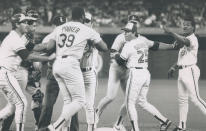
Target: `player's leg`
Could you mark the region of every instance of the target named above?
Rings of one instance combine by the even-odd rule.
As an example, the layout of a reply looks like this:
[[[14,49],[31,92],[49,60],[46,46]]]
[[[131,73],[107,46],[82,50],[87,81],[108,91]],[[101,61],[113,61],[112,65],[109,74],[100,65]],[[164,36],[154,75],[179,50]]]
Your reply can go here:
[[[57,99],[59,92],[59,87],[57,81],[54,79],[49,79],[47,82],[46,87],[44,99],[43,101],[41,114],[39,119],[38,128],[46,127],[50,124],[53,110],[53,107]]]
[[[85,102],[85,89],[83,79],[83,77],[79,66],[77,66],[75,65],[79,65],[75,63],[72,63],[77,67],[68,67],[68,65],[71,65],[70,61],[66,61],[66,63],[62,63],[62,61],[60,66],[59,63],[55,65],[53,70],[54,72],[55,77],[59,85],[61,93],[63,96],[64,101],[71,99],[72,100],[71,103],[67,104],[64,104],[62,112],[60,116],[57,121],[53,124],[49,126],[49,128],[52,127],[56,130],[62,129],[62,128],[66,121],[67,121],[84,106]],[[63,67],[60,70],[59,66]]]
[[[123,123],[124,119],[127,114],[126,105],[125,101],[120,108],[119,114],[118,118],[115,123],[114,128],[122,130],[125,130],[121,128],[124,128]],[[128,77],[126,74],[125,77],[123,77],[120,81],[121,88],[125,96],[126,92],[126,86],[128,78]],[[130,73],[126,72],[124,73],[128,74]]]
[[[137,76],[143,73],[140,72],[140,73],[136,70],[135,69],[131,69],[129,77],[127,84],[126,99],[126,105],[129,117],[131,121],[133,131],[139,131],[138,120],[136,107],[135,107],[141,87],[142,87],[146,80],[144,76],[143,75],[141,76]]]
[[[185,83],[182,79],[183,72],[181,71],[183,70],[179,70],[179,75],[177,83],[178,85],[178,95],[179,111],[179,123],[178,127],[182,129],[185,129],[186,128],[186,124],[188,112],[188,91],[186,87]]]
[[[85,99],[86,104],[85,108],[86,114],[87,125],[88,123],[87,130],[89,131],[93,131],[94,129],[94,121],[95,123],[94,116],[95,118],[94,111],[94,106],[95,92],[97,84],[96,79],[96,72],[95,74],[94,70],[90,70],[92,71],[83,72],[84,81],[85,87],[85,97],[87,99]]]
[[[200,71],[198,67],[197,66],[193,66],[191,69],[192,79],[191,81],[188,80],[186,84],[188,90],[189,96],[189,97],[194,104],[202,111],[205,116],[206,114],[206,102],[200,97],[199,90],[198,82],[200,74]]]
[[[19,67],[18,71],[12,73],[17,80],[23,92],[24,92],[24,90],[26,87],[28,80],[28,73],[27,69],[23,67]],[[10,114],[12,115],[8,117],[3,121],[2,125],[2,129],[0,130],[5,131],[9,130],[10,127],[14,118],[15,114]]]
[[[149,89],[150,79],[150,75],[148,75],[148,78],[146,82],[141,89],[139,93],[138,102],[138,104],[141,108],[149,113],[155,117],[161,124],[160,131],[164,131],[168,129],[171,124],[171,121],[161,114],[158,109],[151,104],[147,101],[147,96]]]
[[[6,96],[11,95],[8,97],[10,102],[13,104],[15,104],[15,117],[16,127],[17,131],[23,131],[24,129],[25,118],[26,116],[27,102],[26,98],[21,89],[18,82],[17,82],[16,78],[12,77],[14,76],[8,73],[6,73],[6,78],[8,82],[8,89],[9,87],[12,91],[11,94],[6,94],[8,95]]]
[[[99,102],[96,110],[97,116],[98,117],[102,114],[103,110],[107,107],[107,105],[113,101],[116,96],[118,92],[118,88],[120,87],[120,78],[118,69],[112,66],[110,66],[109,73],[108,85],[107,90],[106,96],[99,101],[101,102]]]

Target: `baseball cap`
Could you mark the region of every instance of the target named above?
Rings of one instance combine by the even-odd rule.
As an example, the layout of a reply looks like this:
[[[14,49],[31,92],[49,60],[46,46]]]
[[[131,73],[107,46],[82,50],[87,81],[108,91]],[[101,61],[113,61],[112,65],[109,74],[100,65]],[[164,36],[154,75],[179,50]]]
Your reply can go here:
[[[66,17],[64,16],[55,16],[53,19],[52,23],[57,26],[61,25],[65,23],[66,23]]]
[[[122,28],[122,30],[130,32],[136,32],[137,30],[137,26],[134,24],[136,23],[128,22],[124,28]]]
[[[128,17],[128,21],[131,22],[138,23],[139,21],[139,17],[136,15],[129,15]]]
[[[83,8],[79,7],[73,7],[72,10],[72,19],[75,20],[84,19],[85,17],[85,12]]]
[[[90,23],[88,22],[92,21],[92,16],[89,12],[85,12],[85,23]]]
[[[19,14],[15,14],[14,17],[13,15],[11,19],[12,23],[20,23],[26,21],[34,20],[35,22],[36,18],[31,17],[27,16],[26,15],[22,13],[17,13]]]
[[[39,19],[39,15],[37,11],[32,9],[29,10],[29,8],[26,12],[26,14],[27,16],[35,18],[36,20]]]

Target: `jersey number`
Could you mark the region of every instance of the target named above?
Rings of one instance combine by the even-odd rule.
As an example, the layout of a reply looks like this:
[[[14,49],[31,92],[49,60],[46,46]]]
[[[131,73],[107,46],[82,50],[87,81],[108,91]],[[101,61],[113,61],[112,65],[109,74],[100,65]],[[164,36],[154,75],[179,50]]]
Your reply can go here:
[[[139,59],[138,58],[138,63],[141,63],[148,62],[148,50],[146,49],[143,51],[140,50],[136,52],[141,55]],[[144,58],[145,58],[145,59],[144,60]]]
[[[58,43],[58,46],[61,48],[65,46],[66,44],[66,47],[71,47],[72,46],[75,39],[75,36],[72,34],[71,34],[67,36],[67,35],[63,33],[61,34],[60,35],[61,43]]]

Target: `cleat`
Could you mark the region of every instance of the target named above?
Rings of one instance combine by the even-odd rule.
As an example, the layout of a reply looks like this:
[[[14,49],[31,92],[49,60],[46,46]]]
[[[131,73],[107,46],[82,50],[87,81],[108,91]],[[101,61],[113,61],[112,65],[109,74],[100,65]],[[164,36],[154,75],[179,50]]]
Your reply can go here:
[[[182,129],[182,128],[177,127],[172,130],[174,131],[188,131],[186,129]]]
[[[160,131],[167,131],[167,129],[171,126],[172,122],[171,121],[167,119],[168,120],[164,123],[162,123],[160,127]]]
[[[113,130],[116,131],[127,131],[123,124],[117,125],[116,124],[113,126]]]

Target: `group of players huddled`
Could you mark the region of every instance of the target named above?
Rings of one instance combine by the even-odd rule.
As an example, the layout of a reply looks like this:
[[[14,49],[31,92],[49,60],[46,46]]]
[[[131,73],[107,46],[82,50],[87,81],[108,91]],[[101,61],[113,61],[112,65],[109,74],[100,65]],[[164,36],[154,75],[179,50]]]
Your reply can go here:
[[[35,131],[79,131],[78,112],[81,108],[85,108],[87,125],[87,131],[95,131],[101,114],[108,104],[111,103],[117,94],[118,88],[121,87],[125,95],[125,100],[120,110],[120,114],[113,128],[114,131],[125,131],[123,124],[124,117],[128,114],[131,121],[132,131],[139,131],[137,112],[135,108],[135,103],[155,117],[160,123],[160,131],[167,131],[172,124],[170,120],[164,116],[151,104],[147,100],[147,94],[149,89],[150,79],[150,73],[147,68],[148,66],[148,56],[149,50],[155,50],[162,49],[167,50],[180,48],[178,62],[171,67],[168,75],[172,75],[175,70],[179,70],[178,86],[180,107],[180,120],[179,125],[174,128],[174,131],[185,131],[188,106],[188,97],[206,114],[205,102],[199,96],[197,83],[199,78],[198,72],[199,70],[196,65],[198,44],[196,36],[194,35],[195,27],[192,17],[187,17],[183,23],[183,27],[184,35],[178,35],[163,25],[164,32],[174,37],[176,41],[174,44],[168,44],[157,41],[152,41],[138,33],[139,18],[135,15],[129,15],[128,22],[123,29],[123,33],[119,34],[114,41],[110,51],[111,62],[109,72],[108,88],[106,96],[101,100],[96,108],[94,108],[95,92],[97,84],[97,73],[94,65],[99,50],[103,52],[108,51],[107,45],[100,36],[100,34],[93,29],[93,18],[90,13],[79,7],[72,8],[72,17],[69,22],[65,16],[56,16],[53,20],[54,30],[44,38],[41,44],[35,42],[34,36],[39,17],[37,12],[33,9],[28,9],[22,13],[14,14],[11,19],[12,29],[3,41],[0,47],[0,89],[8,101],[7,106],[0,111],[0,121],[2,121],[1,131],[8,131],[14,118],[16,125],[16,131],[24,131],[24,127],[27,107],[27,99],[23,91],[28,92],[32,98],[31,106],[35,120]],[[64,104],[62,108],[62,112],[58,119],[52,124],[51,119],[54,105],[59,93],[59,89],[63,98]],[[42,64],[47,64],[47,81],[45,94],[42,93],[40,84]],[[183,73],[193,74],[191,77],[184,78]]]

